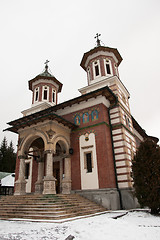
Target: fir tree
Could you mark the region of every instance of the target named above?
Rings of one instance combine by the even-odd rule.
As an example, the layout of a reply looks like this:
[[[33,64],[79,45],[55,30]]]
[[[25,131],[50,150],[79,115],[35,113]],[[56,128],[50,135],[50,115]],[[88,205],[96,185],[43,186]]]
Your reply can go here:
[[[9,147],[8,145],[6,137],[4,137],[4,139],[2,141],[0,148],[0,171],[5,172],[14,172],[15,170],[16,157],[16,153],[14,151],[13,144],[11,140]]]
[[[134,158],[132,169],[133,171],[134,185],[137,199],[142,207],[148,206],[147,207],[151,208],[151,213],[158,213],[160,210],[160,147],[153,141],[148,139],[141,143],[139,148]]]

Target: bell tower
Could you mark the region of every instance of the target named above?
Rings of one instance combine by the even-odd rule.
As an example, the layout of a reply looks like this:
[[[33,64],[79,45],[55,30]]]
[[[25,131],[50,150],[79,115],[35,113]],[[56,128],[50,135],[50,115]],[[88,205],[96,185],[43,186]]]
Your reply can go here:
[[[97,38],[96,42],[97,46],[84,54],[80,65],[87,73],[88,86],[84,88],[79,90],[82,94],[84,94],[91,91],[104,86],[109,85],[109,81],[114,77],[120,78],[119,77],[118,66],[119,66],[122,60],[122,58],[117,49],[113,48],[106,47],[101,45],[99,38],[100,34],[97,33],[95,38]]]
[[[61,92],[62,87],[62,83],[57,80],[49,71],[48,69],[48,65],[49,61],[47,60],[46,59],[45,66],[45,71],[38,75],[34,78],[28,81],[29,86],[29,90],[33,91],[32,92],[32,103],[31,108],[24,111],[21,113],[25,116],[34,113],[52,106],[56,105],[58,101],[58,93]]]
[[[83,95],[101,88],[108,86],[117,97],[117,103],[115,106],[109,107],[110,126],[112,133],[112,140],[114,151],[116,172],[118,185],[120,189],[127,189],[132,188],[133,181],[131,177],[131,168],[133,156],[136,150],[136,146],[132,121],[132,118],[129,105],[129,101],[130,95],[127,89],[124,85],[120,79],[119,75],[118,68],[122,60],[121,56],[117,49],[103,46],[101,46],[101,42],[99,39],[100,34],[96,34],[96,38],[97,46],[84,54],[80,65],[87,73],[87,80],[88,84],[83,88],[79,89],[80,93]]]

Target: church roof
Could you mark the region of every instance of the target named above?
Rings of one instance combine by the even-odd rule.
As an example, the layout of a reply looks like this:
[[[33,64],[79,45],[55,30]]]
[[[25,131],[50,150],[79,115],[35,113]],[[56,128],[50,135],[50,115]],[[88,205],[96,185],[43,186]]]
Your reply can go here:
[[[145,131],[145,130],[141,128],[141,127],[138,123],[134,118],[132,115],[132,117],[133,127],[137,130],[138,134],[139,132],[140,134],[144,139],[149,138],[149,139],[154,141],[154,142],[158,143],[159,139],[156,137],[152,136],[148,136]]]
[[[85,63],[89,55],[90,55],[99,51],[103,51],[110,52],[114,53],[114,54],[116,57],[118,61],[117,65],[119,66],[119,65],[123,59],[122,58],[119,52],[116,48],[112,48],[103,46],[99,46],[97,47],[96,47],[85,53],[84,54],[81,62],[80,65],[84,70],[86,70]]]
[[[49,119],[51,120],[55,120],[59,123],[64,124],[62,125],[67,126],[72,129],[76,128],[77,126],[73,123],[67,120],[60,116],[59,116],[53,112],[43,110],[27,116],[20,118],[9,123],[8,124],[13,126],[4,130],[4,131],[6,130],[17,133],[20,128],[25,128],[23,127],[31,126],[33,124],[37,124],[39,122],[44,121]],[[47,109],[48,110],[51,108]]]
[[[55,120],[72,129],[77,128],[77,125],[54,113],[59,109],[63,109],[66,107],[70,106],[70,107],[74,104],[78,104],[83,101],[87,101],[91,98],[95,98],[100,95],[102,95],[106,97],[110,102],[111,104],[112,105],[117,102],[117,98],[111,90],[107,86],[100,89],[98,89],[94,91],[80,96],[75,98],[56,105],[46,109],[32,114],[18,119],[10,122],[8,123],[11,127],[4,130],[5,131],[7,130],[13,132],[18,133],[18,130],[25,127],[30,126],[37,123],[48,119]]]

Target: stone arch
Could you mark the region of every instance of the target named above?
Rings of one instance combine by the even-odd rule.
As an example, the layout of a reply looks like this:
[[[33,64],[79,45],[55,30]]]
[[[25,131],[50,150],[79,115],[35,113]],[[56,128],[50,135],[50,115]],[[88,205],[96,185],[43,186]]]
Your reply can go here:
[[[41,138],[43,140],[44,144],[44,152],[47,148],[47,136],[44,132],[38,131],[37,131],[30,133],[30,134],[23,138],[19,146],[19,154],[17,155],[25,155],[25,151],[27,151],[32,143],[32,142],[38,138]]]
[[[63,151],[64,152],[67,154],[69,153],[69,146],[70,146],[69,142],[65,137],[61,135],[58,135],[54,137],[52,141],[53,141],[53,149],[55,153],[56,151],[56,147],[57,143],[58,143]]]

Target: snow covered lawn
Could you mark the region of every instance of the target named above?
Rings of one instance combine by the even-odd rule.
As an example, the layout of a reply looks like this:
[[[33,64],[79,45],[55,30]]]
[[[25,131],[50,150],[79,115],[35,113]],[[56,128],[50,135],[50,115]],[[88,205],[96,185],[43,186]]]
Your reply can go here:
[[[135,240],[160,240],[160,217],[153,216],[148,213],[144,212],[130,212],[126,215],[120,218],[113,219],[114,216],[120,215],[121,212],[113,212],[111,213],[107,213],[100,215],[66,222],[62,223],[51,223],[38,222],[6,221],[0,220],[0,240],[39,240],[64,240],[70,235],[74,236],[76,240]]]

